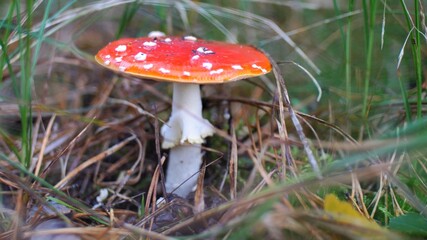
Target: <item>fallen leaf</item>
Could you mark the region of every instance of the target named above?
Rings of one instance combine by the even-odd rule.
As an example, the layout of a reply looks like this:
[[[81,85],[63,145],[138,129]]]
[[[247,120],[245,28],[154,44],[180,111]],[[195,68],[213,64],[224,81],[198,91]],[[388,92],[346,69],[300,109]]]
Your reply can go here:
[[[388,239],[390,233],[387,229],[380,226],[374,221],[367,218],[354,209],[354,207],[348,202],[339,200],[336,196],[332,194],[325,195],[324,204],[324,211],[327,215],[327,219],[332,222],[340,224],[346,228],[338,229],[338,232],[343,233],[347,235],[352,234],[354,238],[381,239]]]

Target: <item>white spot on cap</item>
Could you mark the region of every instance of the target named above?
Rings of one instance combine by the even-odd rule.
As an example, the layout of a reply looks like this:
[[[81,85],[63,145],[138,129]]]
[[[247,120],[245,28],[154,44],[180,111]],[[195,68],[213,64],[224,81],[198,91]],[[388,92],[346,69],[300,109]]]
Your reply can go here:
[[[149,63],[151,64],[145,64],[144,63],[143,68],[147,70],[152,68],[153,66],[153,64]]]
[[[252,68],[258,69],[262,71],[263,73],[267,73],[267,70],[263,68],[262,67],[255,64],[252,64]]]
[[[164,41],[168,43],[172,41],[171,38],[165,38]]]
[[[105,57],[106,59],[110,59],[112,57],[110,55],[106,55]]]
[[[190,59],[192,60],[196,60],[200,58],[200,56],[199,55],[195,55]]]
[[[143,46],[149,47],[153,47],[156,46],[156,42],[148,41],[146,42],[145,43],[144,41]]]
[[[197,47],[197,52],[199,52],[203,53],[204,51],[204,47],[199,47],[198,49]]]
[[[232,68],[236,70],[243,70],[242,66],[240,65],[232,65]]]
[[[162,67],[158,69],[160,70],[159,71],[162,73],[167,74],[165,73],[170,73],[170,70],[166,69]]]
[[[108,65],[112,62],[109,60],[105,60],[104,63],[106,65]]]
[[[197,41],[197,38],[193,36],[186,36],[185,35],[184,40],[194,41]]]
[[[124,66],[119,66],[119,70],[121,71],[125,71],[126,69],[126,67]]]
[[[203,54],[214,54],[214,53],[213,51],[208,49],[209,48],[203,47],[198,47],[196,51]]]
[[[210,71],[210,75],[217,74],[219,74],[223,72],[223,69],[216,69],[218,70],[214,70]]]
[[[126,45],[120,45],[116,47],[115,50],[115,51],[119,52],[123,52],[126,51],[127,48]]]
[[[164,37],[165,35],[166,34],[160,31],[151,31],[148,35],[148,37],[154,38],[157,37]]]
[[[190,76],[191,75],[190,72],[186,71],[183,71],[183,75],[186,76]]]
[[[212,68],[212,63],[206,62],[205,61],[202,65],[203,67],[209,70]]]
[[[138,52],[134,57],[134,59],[138,61],[142,61],[146,60],[147,54],[140,52]]]
[[[117,57],[116,56],[115,61],[118,63],[122,62],[122,57]]]

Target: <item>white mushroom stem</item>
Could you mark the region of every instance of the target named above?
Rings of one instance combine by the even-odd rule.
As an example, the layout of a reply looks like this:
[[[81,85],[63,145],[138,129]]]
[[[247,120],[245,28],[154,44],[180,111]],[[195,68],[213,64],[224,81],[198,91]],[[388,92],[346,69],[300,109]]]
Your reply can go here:
[[[201,144],[189,144],[185,145],[176,146],[170,149],[169,156],[169,163],[168,168],[166,172],[166,181],[165,186],[168,193],[172,192],[177,195],[185,198],[189,193],[193,191],[196,185],[199,174],[200,167],[202,162]]]
[[[175,193],[183,197],[187,196],[195,186],[197,180],[198,174],[196,174],[199,170],[202,160],[202,156],[200,147],[203,142],[205,137],[213,135],[214,129],[212,125],[207,120],[202,117],[202,106],[200,88],[199,84],[190,84],[174,83],[173,88],[172,112],[169,120],[161,129],[161,133],[164,139],[162,144],[162,148],[171,148],[169,156],[169,162],[166,177],[166,191]],[[177,189],[175,189],[185,181],[187,182]],[[190,180],[189,177],[195,174]]]

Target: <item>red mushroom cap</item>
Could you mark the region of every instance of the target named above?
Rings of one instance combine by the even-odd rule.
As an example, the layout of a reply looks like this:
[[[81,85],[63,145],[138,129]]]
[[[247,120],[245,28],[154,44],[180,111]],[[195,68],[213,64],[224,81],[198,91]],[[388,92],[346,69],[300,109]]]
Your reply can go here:
[[[192,36],[182,37],[146,37],[121,39],[110,43],[105,47],[99,51],[95,57],[98,63],[110,69],[145,78],[166,81],[186,83],[211,84],[227,82],[265,74],[271,71],[271,64],[266,55],[254,47],[246,45],[240,45],[213,41],[199,40]]]

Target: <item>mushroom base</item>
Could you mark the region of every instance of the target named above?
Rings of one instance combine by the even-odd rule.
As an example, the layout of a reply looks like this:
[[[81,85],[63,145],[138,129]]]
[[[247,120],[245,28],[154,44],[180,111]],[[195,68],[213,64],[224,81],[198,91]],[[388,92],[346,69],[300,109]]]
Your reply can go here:
[[[169,154],[169,161],[167,170],[166,175],[167,175],[166,180],[165,186],[168,193],[173,193],[178,195],[182,197],[186,197],[190,192],[194,191],[197,181],[199,174],[200,167],[202,162],[201,144],[193,144],[191,145],[182,145],[171,148]]]

